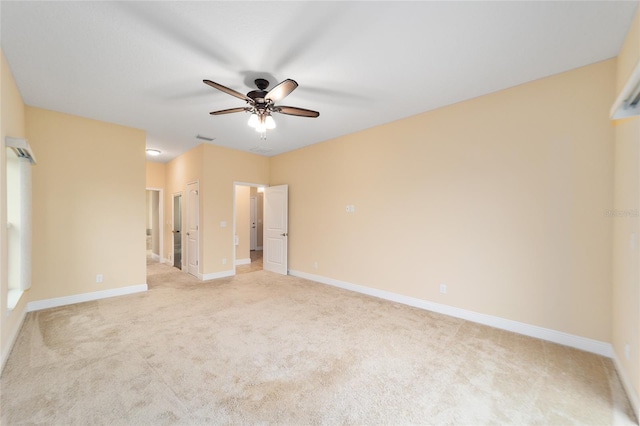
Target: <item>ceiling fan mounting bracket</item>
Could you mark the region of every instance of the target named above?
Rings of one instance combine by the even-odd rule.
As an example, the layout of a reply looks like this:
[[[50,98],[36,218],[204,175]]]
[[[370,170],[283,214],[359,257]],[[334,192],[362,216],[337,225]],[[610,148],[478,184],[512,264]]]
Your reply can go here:
[[[270,84],[268,80],[260,78],[256,79],[255,78],[254,82],[256,86],[260,91],[264,91],[269,85]]]

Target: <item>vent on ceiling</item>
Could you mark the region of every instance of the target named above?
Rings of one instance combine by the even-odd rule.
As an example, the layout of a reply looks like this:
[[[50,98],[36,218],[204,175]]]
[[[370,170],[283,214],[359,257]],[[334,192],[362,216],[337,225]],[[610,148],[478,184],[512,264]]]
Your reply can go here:
[[[251,148],[250,151],[260,154],[266,154],[272,151],[272,149],[267,148],[258,146],[258,147]]]
[[[199,134],[195,137],[198,139],[204,140],[210,142],[214,140],[216,138],[213,138],[205,136]]]
[[[6,147],[11,147],[18,157],[25,158],[29,160],[32,164],[36,164],[35,156],[31,148],[28,144],[26,139],[14,138],[10,137],[6,137],[5,140]]]

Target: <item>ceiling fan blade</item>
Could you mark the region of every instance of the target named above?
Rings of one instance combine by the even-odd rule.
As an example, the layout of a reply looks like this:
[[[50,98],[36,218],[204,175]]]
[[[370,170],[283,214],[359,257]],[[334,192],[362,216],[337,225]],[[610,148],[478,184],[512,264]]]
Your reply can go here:
[[[270,100],[275,103],[281,100],[290,94],[294,90],[298,87],[298,83],[291,79],[286,79],[269,91],[265,98],[266,101]]]
[[[253,103],[253,100],[247,96],[241,93],[222,85],[209,80],[204,79],[203,82],[208,85],[219,90],[237,98],[244,100],[250,103]]]
[[[278,106],[274,108],[274,111],[284,114],[296,116],[307,117],[314,118],[320,116],[319,112],[311,110],[296,107],[282,106]]]
[[[211,115],[220,115],[232,113],[248,111],[251,109],[248,107],[239,107],[237,108],[233,108],[216,111],[210,112]]]

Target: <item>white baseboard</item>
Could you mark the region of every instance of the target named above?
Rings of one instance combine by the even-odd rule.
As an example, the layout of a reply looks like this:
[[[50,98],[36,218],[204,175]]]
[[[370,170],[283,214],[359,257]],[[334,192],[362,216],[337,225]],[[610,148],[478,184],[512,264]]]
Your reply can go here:
[[[6,345],[3,350],[0,356],[0,377],[10,354],[15,344],[16,340],[24,322],[27,312],[26,308],[21,312],[17,327],[14,328],[10,333],[11,333]]]
[[[235,265],[246,265],[251,263],[251,258],[246,258],[244,259],[236,259],[235,261]]]
[[[623,368],[621,363],[615,351],[612,351],[612,358],[614,365],[630,403],[634,412],[636,416],[636,420],[640,420],[640,400],[636,391],[633,386],[631,381]]]
[[[235,274],[235,270],[228,270],[226,271],[217,272],[206,274],[199,274],[198,278],[201,280],[209,280],[228,277],[236,275]]]
[[[467,320],[473,322],[564,345],[611,358],[613,354],[612,344],[524,323],[441,304],[399,294],[355,284],[290,269],[289,274],[295,276],[306,279],[395,302]]]
[[[159,263],[160,259],[160,256],[158,254],[152,253],[151,256],[152,260],[158,261]]]
[[[107,298],[112,297],[125,295],[147,291],[148,287],[147,284],[141,284],[132,286],[124,287],[74,295],[55,298],[29,302],[27,305],[27,312],[37,311],[39,310],[62,306]]]
[[[258,251],[262,251],[263,249],[263,247],[261,246],[257,246],[255,250]]]

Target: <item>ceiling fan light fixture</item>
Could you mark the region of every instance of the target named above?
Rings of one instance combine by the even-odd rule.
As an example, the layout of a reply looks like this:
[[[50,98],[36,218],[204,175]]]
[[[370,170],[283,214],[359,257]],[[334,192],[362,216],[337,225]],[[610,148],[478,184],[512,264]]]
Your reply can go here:
[[[251,114],[249,119],[248,121],[248,125],[253,128],[254,128],[258,125],[259,121],[258,115],[255,112]]]
[[[276,124],[275,121],[271,115],[267,115],[265,119],[265,127],[267,130],[271,130],[276,128]]]
[[[265,122],[262,120],[260,120],[260,121],[256,126],[255,128],[256,132],[263,133],[265,133],[267,129],[266,126]]]
[[[227,87],[209,80],[202,80],[205,84],[239,99],[246,101],[248,105],[243,107],[230,108],[211,112],[209,114],[214,116],[242,112],[250,112],[251,114],[247,122],[248,126],[254,128],[260,135],[260,139],[266,140],[266,131],[271,130],[276,128],[276,123],[271,115],[275,112],[295,116],[315,118],[319,116],[319,112],[296,107],[284,106],[276,106],[274,103],[278,102],[287,96],[298,87],[298,83],[291,79],[286,79],[267,92],[266,90],[269,85],[268,81],[264,79],[256,79],[254,82],[259,90],[253,90],[245,95]]]

